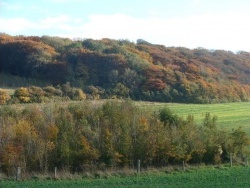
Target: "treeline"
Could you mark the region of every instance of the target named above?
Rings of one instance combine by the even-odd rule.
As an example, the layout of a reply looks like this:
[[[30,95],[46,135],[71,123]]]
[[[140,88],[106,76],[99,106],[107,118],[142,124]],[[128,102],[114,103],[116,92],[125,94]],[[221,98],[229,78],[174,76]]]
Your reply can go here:
[[[52,171],[55,167],[73,172],[77,172],[95,170],[105,170],[109,168],[135,167],[137,160],[140,159],[143,167],[159,167],[178,163],[183,161],[186,163],[198,163],[219,164],[225,162],[229,162],[229,154],[231,153],[235,159],[242,160],[246,155],[246,149],[248,148],[249,140],[245,132],[239,128],[230,132],[226,132],[218,129],[216,124],[217,120],[216,116],[211,116],[208,112],[205,116],[202,125],[195,124],[193,116],[189,115],[186,119],[181,118],[171,112],[167,107],[155,112],[151,112],[140,109],[136,107],[129,101],[109,101],[101,105],[95,105],[86,101],[79,104],[72,104],[68,106],[59,106],[53,103],[41,106],[35,105],[16,108],[11,106],[2,106],[0,109],[0,158],[1,170],[7,174],[11,174],[12,170],[17,167],[22,167],[23,171],[30,172],[45,172]]]
[[[72,88],[68,82],[67,84],[59,85],[55,87],[51,86],[47,86],[42,88],[40,87],[35,86],[27,87],[23,87],[16,89],[11,92],[9,90],[0,88],[0,105],[14,104],[25,103],[48,103],[52,101],[55,102],[73,100],[79,101],[87,99],[87,95],[89,99],[92,99],[96,96],[90,94],[88,95],[80,89],[78,88]]]
[[[0,34],[0,86],[20,87],[21,82],[26,86],[31,86],[24,83],[24,81],[41,84],[36,86],[57,85],[61,85],[68,82],[74,87],[80,88],[85,92],[89,86],[96,87],[95,91],[102,98],[112,97],[125,98],[130,98],[134,100],[143,100],[169,102],[202,103],[230,102],[235,101],[249,101],[250,95],[250,53],[246,52],[240,52],[236,53],[220,50],[210,50],[199,48],[192,50],[180,47],[177,48],[151,44],[145,41],[140,39],[135,43],[125,40],[116,40],[106,39],[98,40],[86,39],[75,41],[66,38],[52,37],[46,36],[38,37],[10,36],[6,34]],[[11,76],[14,78],[20,78],[20,82],[17,79],[14,83],[9,79],[3,79]]]
[[[79,88],[72,87],[68,81],[66,84],[58,85],[54,87],[55,86],[48,86],[42,87],[34,86],[26,87],[22,87],[15,89],[6,89],[0,88],[0,105],[16,104],[25,103],[50,103],[51,101],[55,102],[70,101],[68,100],[75,101],[80,101],[84,100],[89,99],[97,100],[101,98],[111,99],[115,99],[119,98],[116,95],[110,94],[109,95],[105,93],[104,92],[101,88],[92,86],[93,85],[86,87],[86,92]],[[119,99],[120,99],[124,98],[120,96]],[[122,91],[117,91],[120,92]]]

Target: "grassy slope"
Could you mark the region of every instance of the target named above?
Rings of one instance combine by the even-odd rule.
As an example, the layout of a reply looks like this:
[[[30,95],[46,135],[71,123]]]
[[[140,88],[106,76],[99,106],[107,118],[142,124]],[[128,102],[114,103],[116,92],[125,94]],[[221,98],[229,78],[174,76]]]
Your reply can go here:
[[[229,103],[215,104],[187,104],[165,103],[158,103],[140,102],[136,102],[136,105],[143,109],[144,109],[148,108],[156,111],[161,108],[168,106],[172,111],[178,115],[183,117],[187,117],[188,114],[192,114],[198,124],[202,124],[201,123],[204,117],[205,113],[209,112],[212,116],[215,115],[218,117],[218,123],[221,128],[229,130],[241,127],[248,132],[248,133],[250,137],[250,102]]]
[[[95,179],[91,178],[86,179],[62,180],[54,181],[56,180],[38,181],[21,181],[23,182],[8,181],[0,182],[0,186],[8,188],[9,187],[45,187],[43,188],[51,187],[55,188],[72,187],[113,187],[119,187],[123,188],[128,187],[148,187],[152,188],[159,187],[250,187],[250,181],[249,177],[250,169],[248,166],[236,166],[231,168],[229,167],[213,168],[215,167],[208,167],[196,169],[189,169],[184,172],[182,171],[175,171],[170,173],[166,173],[163,171],[159,172],[149,172],[143,173],[139,175],[128,176],[123,178],[114,176],[102,178]]]

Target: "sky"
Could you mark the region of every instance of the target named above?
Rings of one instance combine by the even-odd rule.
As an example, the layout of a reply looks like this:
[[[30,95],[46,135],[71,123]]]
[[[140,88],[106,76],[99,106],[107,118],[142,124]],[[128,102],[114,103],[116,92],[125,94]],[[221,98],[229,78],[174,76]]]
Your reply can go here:
[[[168,47],[172,46],[177,47],[186,47],[191,49],[200,47],[212,50],[220,49],[234,52],[241,51],[250,51],[250,0],[0,0],[0,32],[12,35],[39,36],[47,35],[52,36],[67,37],[73,39],[80,38],[84,39],[88,38],[97,39],[107,38],[116,39],[126,39],[134,42],[138,39],[143,39],[154,44],[161,44]]]

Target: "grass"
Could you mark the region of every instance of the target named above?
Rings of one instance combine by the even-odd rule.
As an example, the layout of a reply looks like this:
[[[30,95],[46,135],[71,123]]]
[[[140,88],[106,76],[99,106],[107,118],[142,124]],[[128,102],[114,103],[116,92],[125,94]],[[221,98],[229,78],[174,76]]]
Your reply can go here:
[[[70,180],[65,179],[61,180],[46,180],[42,181],[38,180],[22,181],[19,182],[15,181],[4,181],[0,182],[0,187],[8,188],[13,187],[23,188],[40,187],[48,188],[51,187],[55,188],[78,187],[90,187],[94,188],[117,187],[123,188],[128,187],[132,187],[134,188],[139,187],[143,188],[146,187],[150,188],[161,187],[172,187],[170,188],[179,187],[221,187],[219,188],[228,187],[250,187],[250,181],[249,177],[250,171],[250,167],[246,166],[235,166],[233,167],[222,167],[218,168],[212,167],[191,168],[184,171],[158,171],[142,173],[138,175],[135,175],[123,177],[118,177],[114,176],[102,178],[82,178]]]
[[[195,120],[198,124],[201,124],[203,120],[206,113],[209,112],[212,116],[216,115],[218,118],[218,125],[223,129],[232,130],[230,129],[235,129],[239,127],[242,127],[248,134],[250,137],[250,102],[225,103],[215,104],[189,104],[167,103],[161,103],[141,102],[136,102],[136,105],[142,109],[150,109],[156,111],[160,110],[159,109],[167,106],[168,107],[176,114],[182,117],[186,118],[189,114],[194,116]]]

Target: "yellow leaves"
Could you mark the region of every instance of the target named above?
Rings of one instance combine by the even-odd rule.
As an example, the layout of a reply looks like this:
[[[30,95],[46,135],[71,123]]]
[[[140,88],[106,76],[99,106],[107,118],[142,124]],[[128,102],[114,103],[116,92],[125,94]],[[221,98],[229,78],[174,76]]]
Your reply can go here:
[[[81,150],[84,160],[89,161],[93,160],[98,159],[100,155],[98,150],[96,148],[92,147],[84,135],[83,137],[82,135],[81,140],[81,144],[83,148],[82,151]]]
[[[153,59],[150,55],[150,54],[143,51],[141,51],[135,48],[127,47],[126,48],[127,50],[135,54],[136,54],[141,58],[149,62],[149,63],[153,63]]]
[[[28,122],[24,120],[21,120],[13,127],[15,131],[17,139],[36,138],[37,138],[37,133],[33,126]]]
[[[20,87],[22,88],[17,89],[14,94],[21,102],[26,103],[30,102],[30,98],[31,100],[30,95],[28,89],[26,88]]]
[[[90,145],[87,140],[86,137],[82,136],[81,139],[81,143],[85,151],[90,151]]]
[[[74,94],[74,99],[77,100],[86,100],[87,96],[81,89],[75,89]]]
[[[20,95],[19,100],[24,103],[29,103],[30,101],[30,97],[21,96]]]
[[[0,105],[8,103],[6,102],[11,99],[11,98],[7,91],[3,89],[0,88]]]
[[[50,125],[48,128],[48,139],[51,140],[55,139],[57,137],[59,130],[59,128],[55,125]]]
[[[47,150],[50,150],[48,151],[53,150],[55,149],[55,144],[52,142],[48,141],[47,144]]]
[[[118,152],[115,152],[114,157],[114,161],[117,163],[121,163],[122,161],[122,159],[123,155]]]
[[[139,130],[143,132],[145,132],[149,130],[149,126],[148,121],[146,118],[143,117],[139,119]]]
[[[105,130],[105,140],[110,140],[110,139],[112,135],[111,131],[107,128]]]

